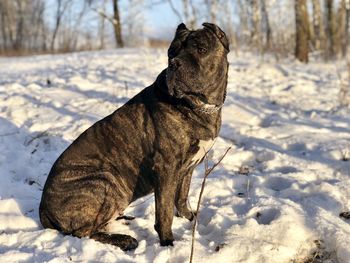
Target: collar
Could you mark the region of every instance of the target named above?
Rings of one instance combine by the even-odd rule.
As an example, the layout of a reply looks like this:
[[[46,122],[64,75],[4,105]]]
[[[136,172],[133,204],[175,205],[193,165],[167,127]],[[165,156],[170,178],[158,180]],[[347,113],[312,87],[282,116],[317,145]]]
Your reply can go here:
[[[219,105],[211,104],[207,104],[203,102],[200,103],[202,104],[197,107],[194,107],[193,110],[196,110],[203,113],[208,114],[212,114],[219,111],[223,106],[223,104]]]

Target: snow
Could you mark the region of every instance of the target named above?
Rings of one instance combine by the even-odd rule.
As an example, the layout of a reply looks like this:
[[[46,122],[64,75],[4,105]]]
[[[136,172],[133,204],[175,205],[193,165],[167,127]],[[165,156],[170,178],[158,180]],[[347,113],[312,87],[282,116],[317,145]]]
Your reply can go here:
[[[264,60],[251,54],[233,54],[229,55],[230,67],[227,99],[223,111],[223,123],[220,135],[216,140],[211,153],[211,165],[231,146],[231,150],[222,162],[208,178],[201,205],[194,252],[194,262],[302,262],[322,249],[326,255],[323,262],[350,262],[350,222],[338,214],[350,210],[350,109],[339,105],[340,82],[346,81],[346,66],[344,61],[325,63],[314,61],[305,66],[289,58],[279,62],[267,56]],[[88,52],[53,56],[49,55],[17,58],[0,58],[0,262],[187,262],[189,257],[191,240],[191,223],[182,218],[174,217],[173,230],[175,238],[174,247],[161,247],[153,226],[155,214],[153,194],[138,200],[128,207],[125,214],[137,217],[132,221],[115,221],[109,231],[130,234],[139,240],[139,248],[125,253],[116,247],[102,244],[86,238],[81,239],[63,235],[53,230],[44,230],[39,222],[38,211],[42,188],[52,164],[64,149],[81,133],[93,123],[112,112],[145,87],[151,84],[167,63],[166,50],[140,49],[125,49],[116,51]],[[196,207],[205,168],[201,165],[195,170],[189,197],[191,208]]]

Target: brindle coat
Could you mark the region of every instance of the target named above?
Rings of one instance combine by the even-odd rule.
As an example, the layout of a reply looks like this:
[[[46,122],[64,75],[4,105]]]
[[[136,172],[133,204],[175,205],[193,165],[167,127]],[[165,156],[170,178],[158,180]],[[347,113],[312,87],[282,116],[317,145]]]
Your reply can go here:
[[[217,137],[221,124],[221,110],[226,94],[228,64],[227,60],[228,42],[224,32],[215,25],[205,23],[203,30],[189,31],[183,23],[179,25],[168,52],[170,66],[161,72],[154,84],[146,88],[113,113],[96,123],[79,136],[62,154],[53,165],[45,185],[40,206],[40,218],[44,228],[54,228],[64,233],[79,237],[89,237],[104,243],[114,244],[125,250],[137,247],[137,241],[130,236],[118,234],[107,234],[102,231],[107,223],[123,213],[124,209],[133,201],[154,191],[156,211],[155,228],[158,233],[161,245],[173,245],[172,223],[175,206],[179,215],[192,220],[193,214],[186,205],[192,173],[195,167],[203,158],[203,153],[208,150],[200,142],[213,140]]]

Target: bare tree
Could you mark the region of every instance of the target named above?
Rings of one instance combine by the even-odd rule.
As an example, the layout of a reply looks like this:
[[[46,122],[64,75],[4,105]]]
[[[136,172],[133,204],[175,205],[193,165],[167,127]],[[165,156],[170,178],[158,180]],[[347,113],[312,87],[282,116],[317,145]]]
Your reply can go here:
[[[187,24],[188,25],[190,20],[189,15],[189,0],[182,0],[183,11],[184,15],[184,20],[185,24]]]
[[[220,8],[219,13],[221,14],[218,19],[218,22],[222,27],[226,33],[231,45],[233,46],[233,51],[234,49],[236,53],[237,51],[237,42],[233,19],[234,13],[232,6],[232,2],[230,1],[225,1],[220,4]]]
[[[99,16],[98,30],[98,34],[100,42],[99,45],[99,49],[101,50],[105,48],[105,17],[103,16]],[[102,5],[102,12],[105,13],[106,13],[106,0],[103,0]]]
[[[326,16],[326,34],[327,40],[326,55],[326,59],[333,58],[335,54],[334,46],[335,38],[335,23],[333,0],[326,0],[325,4]]]
[[[217,21],[218,8],[219,4],[219,0],[205,0],[205,3],[207,7],[209,15],[209,21],[212,23],[216,23]]]
[[[124,47],[124,43],[122,35],[121,21],[120,17],[119,8],[119,0],[113,0],[113,25],[115,37],[117,47],[123,48]]]
[[[23,49],[24,28],[24,11],[27,7],[27,2],[25,1],[17,0],[16,3],[18,8],[17,25],[16,36],[14,44],[14,50],[18,51]]]
[[[349,0],[341,0],[337,13],[336,29],[335,34],[335,41],[334,45],[335,45],[334,51],[336,55],[340,55],[345,56],[347,51],[348,41],[349,19],[350,11]]]
[[[309,25],[307,9],[306,0],[295,0],[295,9],[296,31],[296,37],[295,56],[299,61],[307,63],[308,61],[308,51],[309,29]]]
[[[272,36],[270,22],[269,16],[266,5],[266,0],[261,0],[261,13],[263,26],[263,30],[265,33],[265,40],[264,49],[265,51],[270,49],[272,40]]]
[[[173,12],[177,17],[179,22],[182,22],[183,20],[182,16],[179,11],[174,5],[172,1],[173,0],[167,0],[167,3],[168,1],[170,7]]]
[[[2,50],[5,51],[9,49],[11,47],[13,47],[14,41],[14,37],[15,33],[13,29],[17,28],[16,27],[16,13],[15,6],[13,1],[0,1],[1,31],[2,36],[1,41]]]
[[[321,9],[320,0],[312,0],[313,14],[312,19],[313,29],[313,33],[312,42],[316,50],[320,50],[321,49],[325,39],[324,32]]]
[[[346,14],[345,17],[345,29],[343,41],[342,50],[342,54],[344,57],[346,56],[349,42],[349,36],[350,18],[350,0],[346,0],[344,1],[345,3]]]
[[[240,32],[239,37],[239,38],[242,42],[246,42],[246,40],[250,34],[248,19],[248,8],[246,4],[244,4],[243,0],[238,0],[237,4],[238,10],[237,15],[238,13],[239,19],[239,27],[238,31]]]
[[[117,47],[121,48],[124,47],[124,42],[122,32],[122,28],[120,15],[119,0],[112,0],[113,8],[113,15],[111,16],[107,14],[106,13],[104,8],[102,9],[92,6],[93,3],[98,1],[90,0],[86,0],[88,3],[91,9],[92,10],[111,23],[114,31],[114,36],[115,42]]]
[[[250,9],[251,11],[251,15],[250,13],[252,27],[251,32],[251,37],[252,43],[254,47],[259,49],[260,51],[261,45],[261,32],[260,28],[261,24],[260,2],[259,0],[249,0]]]
[[[197,16],[198,12],[196,7],[193,1],[194,0],[189,0],[189,2],[192,12],[192,20],[191,18],[189,26],[192,28],[194,28],[197,24],[198,26],[198,18]]]
[[[68,40],[69,46],[68,44],[69,50],[75,50],[78,48],[78,44],[79,32],[80,32],[79,28],[85,15],[86,15],[87,9],[87,5],[86,1],[83,1],[82,7],[77,16],[75,19],[73,18],[74,21],[75,20],[71,30],[69,31],[70,35]]]
[[[53,52],[55,47],[55,42],[59,28],[60,28],[62,19],[64,14],[72,0],[56,0],[57,4],[55,18],[55,23],[54,30],[52,36],[50,47],[51,52]]]
[[[31,50],[38,51],[46,51],[47,29],[45,25],[46,23],[44,16],[45,8],[46,7],[45,2],[40,0],[35,0],[37,1],[33,1],[33,10],[31,13],[31,19],[30,17],[32,27],[30,27],[31,31],[31,39],[27,42],[29,43],[29,47],[27,47]]]
[[[37,50],[45,44],[46,38],[42,33],[45,31],[44,10],[45,5],[43,0],[18,0],[14,1],[8,0],[2,0],[0,3],[0,48],[2,52],[15,52],[16,54],[20,54],[29,50]]]
[[[193,0],[182,0],[183,13],[184,21],[189,28],[194,28],[197,24],[197,20],[196,16],[197,12],[197,9],[193,2]]]

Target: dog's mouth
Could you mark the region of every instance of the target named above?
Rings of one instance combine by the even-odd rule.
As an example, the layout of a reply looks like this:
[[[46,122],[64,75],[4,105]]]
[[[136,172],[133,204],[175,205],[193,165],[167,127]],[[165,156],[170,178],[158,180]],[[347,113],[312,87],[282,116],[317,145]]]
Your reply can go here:
[[[174,72],[171,73],[167,73],[166,78],[166,80],[168,88],[169,95],[177,99],[179,99],[183,100],[193,108],[197,108],[208,103],[206,97],[201,93],[193,91],[199,89],[195,89],[181,79],[178,78]]]
[[[188,84],[175,76],[169,77],[171,76],[167,77],[167,83],[169,94],[170,95],[174,97],[179,99],[190,96],[194,96],[196,94],[192,92],[192,89],[189,84]]]

